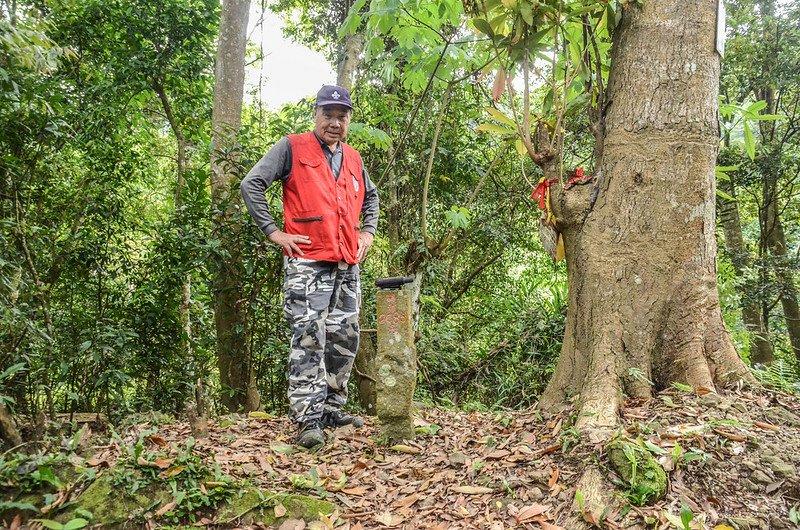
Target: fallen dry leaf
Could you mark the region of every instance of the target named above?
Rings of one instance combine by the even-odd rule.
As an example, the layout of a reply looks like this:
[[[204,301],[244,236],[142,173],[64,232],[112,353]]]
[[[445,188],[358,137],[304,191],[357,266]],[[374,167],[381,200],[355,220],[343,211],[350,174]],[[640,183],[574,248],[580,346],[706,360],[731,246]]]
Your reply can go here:
[[[479,494],[486,494],[494,492],[493,488],[484,487],[480,486],[458,486],[453,488],[454,491],[460,493],[472,495]]]
[[[394,451],[399,452],[410,454],[418,454],[422,451],[420,449],[407,445],[401,444],[397,444],[390,447],[390,449]]]
[[[486,457],[486,459],[502,459],[511,454],[511,452],[507,450],[497,450],[490,452]]]
[[[399,516],[396,516],[387,511],[374,517],[375,520],[385,526],[396,526],[402,523],[405,519]]]
[[[154,434],[147,438],[149,441],[160,447],[166,447],[167,445],[167,441],[161,436]]]
[[[160,517],[172,510],[178,505],[175,501],[172,501],[164,505],[158,510],[155,513],[156,517]]]
[[[179,465],[181,466],[176,466],[168,469],[159,475],[163,478],[170,478],[175,476],[181,473],[186,467],[186,465]]]
[[[419,500],[419,496],[415,493],[416,494],[409,495],[395,502],[393,506],[400,508],[407,508],[415,503]]]
[[[556,465],[554,469],[548,482],[548,486],[551,490],[552,489],[554,488],[558,481],[559,473],[559,469],[557,465]]]
[[[282,518],[287,513],[287,509],[283,504],[279,503],[274,507],[275,518]]]
[[[550,506],[543,505],[535,503],[521,509],[518,513],[512,516],[521,524],[533,521],[536,516],[540,515],[550,509]]]
[[[368,492],[367,488],[358,486],[360,487],[344,488],[340,491],[348,495],[357,496],[364,496]]]
[[[768,423],[757,421],[753,421],[753,425],[760,428],[761,429],[775,432],[779,432],[781,431],[780,427]]]

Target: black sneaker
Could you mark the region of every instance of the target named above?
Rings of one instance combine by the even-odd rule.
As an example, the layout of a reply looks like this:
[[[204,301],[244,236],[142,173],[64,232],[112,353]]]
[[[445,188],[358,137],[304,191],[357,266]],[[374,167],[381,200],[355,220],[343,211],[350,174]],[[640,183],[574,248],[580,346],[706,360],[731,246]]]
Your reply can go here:
[[[299,424],[296,439],[296,444],[301,447],[309,449],[319,446],[324,445],[325,439],[319,420],[310,420]]]
[[[336,428],[351,425],[357,428],[364,426],[364,421],[360,416],[348,414],[338,409],[332,409],[330,410],[324,410],[322,417],[322,422],[323,426]]]

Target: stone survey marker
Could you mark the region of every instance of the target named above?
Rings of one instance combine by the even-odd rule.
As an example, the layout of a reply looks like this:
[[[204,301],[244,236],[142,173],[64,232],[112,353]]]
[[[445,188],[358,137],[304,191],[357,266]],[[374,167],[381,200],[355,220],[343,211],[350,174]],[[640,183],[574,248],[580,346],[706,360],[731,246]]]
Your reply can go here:
[[[377,315],[377,350],[375,359],[377,395],[376,406],[382,434],[391,440],[407,440],[414,438],[414,428],[412,414],[412,402],[417,378],[416,365],[416,353],[412,320],[412,292],[402,286],[411,279],[398,278],[376,281],[379,288],[376,295]]]

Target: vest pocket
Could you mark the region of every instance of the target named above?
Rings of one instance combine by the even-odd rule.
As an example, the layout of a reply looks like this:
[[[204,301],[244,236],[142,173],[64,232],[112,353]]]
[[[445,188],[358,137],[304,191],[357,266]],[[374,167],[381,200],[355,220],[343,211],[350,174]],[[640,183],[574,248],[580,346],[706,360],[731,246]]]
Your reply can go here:
[[[303,157],[299,158],[300,163],[306,166],[312,167],[316,167],[320,165],[320,161],[315,159],[311,159]]]
[[[292,222],[303,223],[320,222],[324,219],[323,218],[322,216],[312,216],[314,217],[292,218]]]

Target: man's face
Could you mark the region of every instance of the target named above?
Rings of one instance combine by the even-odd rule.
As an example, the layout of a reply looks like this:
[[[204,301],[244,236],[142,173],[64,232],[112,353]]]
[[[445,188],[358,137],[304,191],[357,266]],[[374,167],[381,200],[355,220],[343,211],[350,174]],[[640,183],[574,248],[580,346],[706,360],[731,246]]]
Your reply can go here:
[[[340,105],[326,105],[321,107],[317,107],[314,114],[315,122],[315,132],[327,145],[334,146],[346,137],[351,111],[348,107]]]

